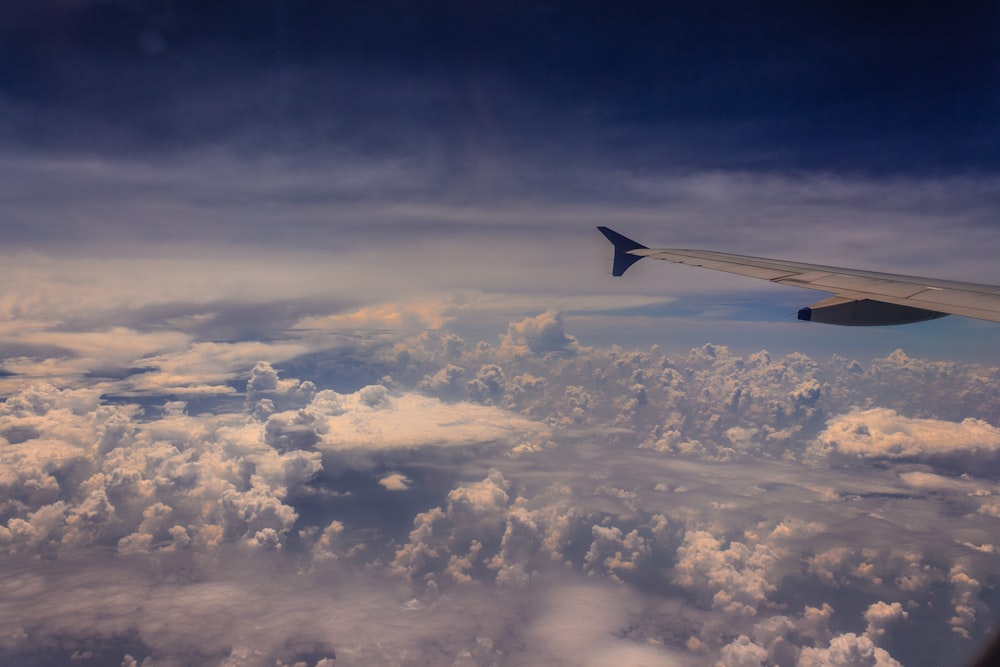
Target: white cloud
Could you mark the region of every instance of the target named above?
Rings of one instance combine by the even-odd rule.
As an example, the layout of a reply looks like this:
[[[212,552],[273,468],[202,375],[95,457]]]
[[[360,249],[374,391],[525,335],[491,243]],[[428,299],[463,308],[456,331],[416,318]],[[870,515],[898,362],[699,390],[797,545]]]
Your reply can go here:
[[[351,312],[305,318],[296,323],[294,328],[305,330],[347,331],[387,329],[398,332],[404,331],[416,333],[429,329],[440,329],[449,318],[446,313],[450,308],[450,302],[445,298],[441,299],[403,303],[386,303],[360,308]]]
[[[412,482],[409,478],[402,474],[398,473],[391,473],[379,479],[379,483],[388,491],[404,491],[409,489]]]
[[[985,607],[978,597],[981,587],[980,582],[971,576],[961,564],[955,564],[948,574],[948,578],[953,587],[952,603],[954,607],[954,615],[949,619],[953,632],[965,638],[970,636],[969,631],[975,622],[978,612],[982,611]]]
[[[573,354],[579,350],[579,346],[575,338],[564,331],[563,313],[556,311],[547,311],[535,317],[529,317],[509,325],[508,330],[502,341],[502,348],[512,354],[529,354],[542,355],[550,353],[561,354]]]
[[[720,653],[720,659],[715,667],[763,667],[768,657],[768,653],[766,649],[750,640],[747,636],[741,635],[732,642],[723,647]]]
[[[192,342],[191,337],[183,333],[171,331],[150,333],[141,332],[123,327],[113,327],[106,330],[78,332],[62,332],[47,330],[45,325],[28,326],[16,326],[0,337],[0,346],[27,343],[44,351],[46,346],[52,347],[52,357],[42,359],[27,356],[7,358],[4,362],[5,370],[25,376],[33,380],[44,378],[65,382],[68,378],[91,371],[137,364],[139,360],[155,355],[184,349]]]
[[[616,527],[608,527],[597,525],[592,528],[594,540],[584,559],[585,568],[591,572],[603,573],[614,577],[616,571],[635,569],[640,559],[649,556],[650,548],[644,538],[640,536],[638,530],[633,530],[626,534]]]
[[[973,494],[979,488],[980,484],[966,477],[960,478],[946,476],[921,470],[901,471],[899,477],[906,485],[916,489],[927,490],[935,490],[963,492]]]
[[[710,532],[703,530],[690,530],[685,534],[684,541],[678,550],[678,561],[674,569],[674,579],[681,586],[696,592],[709,601],[712,607],[735,616],[754,616],[759,608],[767,603],[767,596],[777,589],[776,568],[780,555],[767,544],[750,545],[735,541],[726,544]]]
[[[1000,452],[1000,429],[980,419],[967,418],[958,423],[935,419],[908,418],[889,408],[873,408],[866,410],[858,410],[831,418],[817,440],[823,447],[848,456],[871,458],[982,457]]]
[[[252,366],[260,359],[268,359],[276,363],[311,351],[309,346],[300,341],[271,343],[257,342],[228,343],[198,342],[185,349],[170,354],[145,357],[141,362],[153,370],[131,376],[126,384],[132,391],[165,393],[182,392],[187,388],[213,386],[221,393],[228,393],[233,390],[222,383],[231,378],[239,371]]]
[[[511,442],[545,434],[546,427],[498,408],[468,403],[445,403],[435,398],[409,393],[393,397],[382,386],[364,387],[354,394],[340,396],[339,414],[324,414],[318,410],[324,429],[320,441],[315,445],[321,450],[333,451],[355,449],[372,450],[395,449],[428,446],[453,446],[496,441]]]
[[[600,585],[559,586],[546,593],[538,617],[532,624],[528,634],[527,657],[516,656],[517,663],[528,665],[631,665],[647,667],[678,667],[689,663],[681,654],[657,644],[637,641],[622,636],[629,622],[630,616],[636,612],[640,603],[632,594],[623,590]]]
[[[826,649],[807,647],[802,650],[797,663],[797,667],[902,667],[900,663],[894,659],[883,649],[876,647],[869,638],[851,633],[846,633],[832,638],[829,645]]]
[[[887,603],[880,601],[869,606],[863,615],[868,624],[864,634],[874,642],[878,642],[885,634],[888,626],[895,622],[908,618],[908,614],[899,602]]]

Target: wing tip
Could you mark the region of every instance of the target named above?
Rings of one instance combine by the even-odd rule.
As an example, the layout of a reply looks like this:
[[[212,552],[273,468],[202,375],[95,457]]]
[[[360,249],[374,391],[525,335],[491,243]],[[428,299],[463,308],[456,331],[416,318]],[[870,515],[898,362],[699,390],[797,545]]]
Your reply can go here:
[[[597,229],[614,245],[614,254],[612,275],[617,277],[623,275],[635,262],[639,261],[643,257],[630,254],[630,251],[640,249],[646,249],[647,247],[605,226],[598,226]]]

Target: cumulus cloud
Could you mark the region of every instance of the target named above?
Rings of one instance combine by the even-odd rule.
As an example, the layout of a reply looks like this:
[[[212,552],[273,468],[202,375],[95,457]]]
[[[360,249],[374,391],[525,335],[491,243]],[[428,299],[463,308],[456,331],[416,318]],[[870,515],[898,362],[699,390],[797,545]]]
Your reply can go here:
[[[193,542],[206,547],[217,546],[222,539],[240,539],[279,547],[299,515],[285,501],[288,493],[310,481],[321,468],[320,454],[295,450],[280,454],[264,443],[260,429],[239,415],[210,418],[188,417],[173,403],[159,419],[143,420],[135,407],[87,406],[80,392],[42,386],[6,400],[4,409],[35,426],[18,445],[7,444],[0,453],[12,463],[3,485],[9,490],[8,518],[0,533],[5,551],[19,554],[41,547],[54,552],[104,544],[116,545],[123,553],[176,548]],[[45,443],[54,436],[61,441],[56,449]]]
[[[980,582],[971,576],[961,564],[957,564],[949,570],[948,578],[953,587],[952,603],[954,607],[954,615],[948,620],[954,633],[966,638],[970,637],[969,630],[975,622],[978,611],[984,610],[985,605],[977,598],[981,588]]]
[[[740,635],[737,639],[723,647],[720,653],[720,659],[716,667],[762,667],[766,662],[768,655],[767,650],[754,642],[744,635]]]
[[[818,441],[821,445],[844,455],[864,458],[915,459],[933,457],[975,457],[994,456],[1000,449],[1000,429],[980,419],[968,418],[958,423],[935,419],[923,419],[907,418],[890,409],[874,408],[855,411],[829,419],[825,430],[819,434]]]
[[[419,389],[447,397],[461,397],[463,390],[463,381],[465,374],[465,369],[454,364],[447,364],[431,376],[425,376],[418,386]]]
[[[899,602],[887,603],[880,601],[869,606],[863,615],[868,624],[864,634],[874,642],[878,642],[885,634],[888,626],[897,621],[908,618],[908,614]]]
[[[678,560],[675,570],[675,580],[680,586],[702,592],[713,607],[734,615],[755,616],[758,608],[766,604],[768,594],[776,590],[776,583],[771,581],[778,556],[767,544],[759,544],[752,547],[737,541],[726,544],[710,532],[702,530],[692,530],[685,533],[684,542],[678,550]]]
[[[593,526],[593,533],[594,539],[584,561],[586,569],[592,572],[605,573],[615,577],[615,570],[630,570],[635,568],[640,558],[648,555],[650,550],[645,539],[639,535],[638,530],[633,530],[624,535],[618,527]]]
[[[255,405],[260,401],[269,401],[269,410],[287,410],[293,407],[301,407],[310,402],[317,391],[316,385],[310,381],[301,382],[294,379],[279,380],[278,373],[268,361],[258,361],[251,370],[246,389],[246,398],[248,405]]]
[[[827,648],[819,648],[807,647],[802,650],[796,667],[901,667],[901,663],[894,659],[884,650],[875,646],[869,638],[851,633],[847,633],[834,637]]]
[[[502,340],[502,349],[515,354],[572,354],[578,351],[579,346],[575,338],[565,332],[562,313],[557,311],[546,311],[535,317],[529,317],[509,325],[507,333]]]
[[[60,586],[81,587],[84,575],[120,569],[119,590],[82,589],[125,601],[126,613],[76,624],[57,618],[49,632],[28,632],[44,607],[19,615],[14,602],[0,619],[0,651],[40,656],[58,641],[112,661],[192,662],[191,655],[151,637],[153,622],[136,600],[160,601],[148,608],[169,616],[184,608],[202,623],[178,623],[170,641],[199,650],[204,662],[392,664],[446,654],[456,664],[585,664],[606,659],[653,664],[893,664],[911,661],[917,651],[895,638],[920,633],[941,638],[941,646],[973,646],[996,578],[994,488],[989,466],[955,468],[955,460],[989,460],[993,450],[981,448],[1000,409],[988,396],[964,407],[917,393],[893,404],[852,411],[860,395],[889,396],[887,386],[915,373],[996,383],[1000,372],[973,366],[945,368],[898,354],[866,364],[836,358],[823,363],[802,355],[738,354],[720,345],[702,345],[685,354],[569,346],[557,354],[530,348],[531,327],[519,323],[520,343],[474,344],[447,332],[429,331],[339,358],[337,352],[291,360],[228,361],[219,376],[236,397],[141,399],[106,394],[107,386],[26,385],[0,401],[0,559],[12,568],[6,586],[46,562],[42,600]],[[239,613],[274,591],[257,582],[264,571],[268,584],[299,592],[301,606],[335,621],[275,622],[265,611]],[[398,614],[424,619],[376,638],[358,629],[368,618]],[[367,379],[350,389],[330,387],[354,358],[366,359],[353,369]],[[251,638],[238,631],[248,623],[269,623],[273,631]],[[104,627],[110,644],[95,649],[83,640]],[[314,372],[310,379],[293,378],[281,365]],[[940,456],[934,438],[950,440],[952,455]],[[214,614],[240,620],[224,627],[210,624]],[[240,574],[222,568],[235,558],[246,565]],[[146,582],[143,568],[154,568],[163,576]],[[586,642],[579,640],[579,626],[595,629]],[[302,618],[276,604],[273,613]]]

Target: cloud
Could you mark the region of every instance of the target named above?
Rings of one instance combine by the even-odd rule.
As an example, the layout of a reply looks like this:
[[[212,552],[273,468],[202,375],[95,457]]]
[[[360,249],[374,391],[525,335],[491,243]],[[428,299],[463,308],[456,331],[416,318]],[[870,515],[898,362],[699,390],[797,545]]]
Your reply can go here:
[[[79,388],[37,384],[10,394],[0,405],[1,559],[16,572],[41,572],[56,588],[112,596],[133,612],[96,619],[94,610],[54,618],[51,632],[28,633],[25,623],[44,614],[42,605],[0,621],[0,634],[11,655],[50,655],[56,639],[120,665],[125,655],[164,662],[319,661],[390,663],[446,653],[468,663],[526,664],[605,657],[648,664],[807,664],[836,659],[871,664],[912,661],[920,650],[897,640],[920,634],[958,652],[980,633],[996,572],[992,481],[986,467],[958,475],[941,456],[852,458],[833,446],[834,426],[852,420],[899,431],[929,452],[928,432],[975,445],[962,420],[899,415],[957,411],[931,394],[911,393],[886,406],[850,411],[860,392],[882,398],[901,374],[930,373],[995,382],[997,370],[965,365],[939,366],[901,355],[868,363],[761,352],[745,356],[715,344],[681,353],[578,347],[572,356],[468,342],[447,331],[427,331],[377,346],[348,348],[357,374],[375,380],[347,391],[328,388],[346,365],[335,349],[278,364],[232,356],[225,385],[246,394],[197,400],[109,398],[102,385]],[[273,621],[266,610],[238,612],[271,593],[270,584],[298,592],[302,607],[329,620]],[[151,607],[170,618],[184,606],[195,620],[229,615],[239,623],[178,621],[170,641],[150,638],[154,624],[135,600],[161,600]],[[357,629],[364,618],[427,615],[416,627],[392,629],[378,639]],[[123,572],[117,592],[79,586],[114,567]],[[974,427],[985,430],[995,405],[976,403]],[[594,628],[592,641],[568,643],[570,625]],[[272,623],[259,638],[239,634],[246,623]],[[112,639],[103,648],[84,645],[96,628]],[[571,614],[564,606],[586,602],[604,606]],[[443,627],[454,629],[434,646],[425,637]],[[308,380],[290,376],[286,367],[315,370]],[[244,562],[245,571],[227,573],[222,563]],[[302,618],[281,604],[272,612]],[[145,582],[147,566],[164,575]],[[52,571],[31,565],[40,556]]]
[[[937,178],[912,176],[883,181],[844,176],[703,169],[683,172],[652,167],[638,178],[628,170],[580,162],[553,172],[535,159],[510,171],[501,189],[461,190],[454,181],[471,179],[444,156],[403,153],[388,158],[346,146],[331,155],[249,155],[233,144],[213,148],[194,147],[164,156],[10,154],[0,162],[9,216],[4,276],[11,288],[5,303],[35,305],[35,312],[156,302],[267,301],[338,294],[354,304],[355,317],[374,316],[393,299],[419,304],[431,294],[465,294],[477,309],[490,310],[506,301],[508,312],[610,310],[657,304],[684,294],[759,290],[761,285],[704,271],[640,264],[633,270],[677,277],[666,291],[660,281],[608,281],[606,244],[592,228],[611,220],[643,242],[668,246],[713,248],[835,264],[989,282],[990,221],[995,215],[992,176]],[[530,243],[509,224],[512,218],[537,224],[539,243]],[[599,195],[580,203],[580,182],[593,182]],[[143,252],[141,258],[106,251],[111,243]],[[904,248],[890,242],[903,227],[913,238]],[[344,232],[330,235],[330,220],[343,220]],[[411,315],[440,317],[440,312],[411,308]],[[962,233],[943,237],[942,224],[961,229]],[[245,271],[247,260],[268,271]],[[511,257],[517,257],[518,276],[509,271]],[[838,234],[825,233],[837,223]]]
[[[168,405],[162,418],[145,420],[134,406],[105,406],[94,403],[90,392],[41,386],[5,400],[6,420],[23,439],[18,444],[6,444],[0,453],[10,464],[3,483],[9,493],[7,525],[0,527],[0,540],[6,553],[27,553],[40,548],[50,553],[111,544],[124,553],[181,548],[193,542],[201,547],[217,547],[222,540],[245,539],[280,547],[299,514],[285,502],[288,493],[311,480],[321,469],[319,453],[293,450],[280,455],[262,442],[260,430],[238,414],[206,419],[186,416],[180,403]]]
[[[836,636],[832,639],[828,648],[823,649],[807,647],[802,650],[797,663],[797,667],[901,667],[901,663],[894,659],[884,650],[875,646],[869,638],[851,633]]]
[[[700,592],[710,600],[712,607],[737,616],[755,616],[758,608],[767,603],[767,596],[778,588],[771,580],[778,556],[766,545],[749,546],[735,541],[727,546],[709,532],[692,530],[685,533],[684,542],[678,550],[678,561],[675,567],[675,580],[680,586]]]
[[[95,637],[107,638],[104,644],[91,645],[103,664],[120,664],[126,652],[149,664],[234,664],[257,665],[292,664],[302,660],[312,666],[325,659],[345,664],[402,664],[416,653],[435,661],[478,646],[476,636],[502,636],[495,620],[464,607],[475,597],[455,601],[441,600],[412,614],[406,607],[407,590],[368,574],[346,571],[337,562],[327,561],[317,571],[295,572],[278,553],[246,553],[227,549],[216,562],[189,565],[189,574],[167,562],[130,557],[112,562],[98,558],[75,562],[72,568],[58,563],[10,569],[0,579],[4,593],[0,616],[5,628],[32,627],[32,635],[14,630],[8,637],[16,651],[34,648],[34,654],[57,660],[66,643],[83,646]],[[159,579],[165,566],[172,575],[169,583]],[[451,636],[447,647],[434,645],[443,637]]]
[[[904,610],[899,602],[887,603],[880,601],[868,607],[863,616],[868,623],[865,634],[869,639],[876,642],[884,637],[888,625],[894,622],[908,618],[909,614]]]
[[[601,572],[613,577],[616,570],[629,570],[634,569],[641,558],[649,556],[650,550],[646,540],[639,534],[638,530],[633,530],[626,534],[616,527],[594,526],[592,530],[594,539],[584,559],[585,569],[594,572]]]
[[[744,635],[740,635],[737,639],[723,647],[720,653],[720,660],[717,664],[718,667],[763,667],[768,656],[767,650],[754,642]]]
[[[450,446],[499,441],[505,442],[545,435],[545,425],[518,417],[500,409],[468,403],[445,403],[437,399],[410,393],[392,397],[382,385],[371,385],[353,394],[332,396],[329,390],[322,391],[305,410],[305,414],[315,414],[320,439],[315,446],[322,451],[360,449],[369,451],[427,446]],[[273,415],[270,419],[279,420],[282,415]]]
[[[983,609],[983,604],[977,600],[981,586],[980,582],[968,574],[965,567],[959,564],[955,564],[948,573],[949,582],[954,586],[951,602],[954,606],[954,615],[949,620],[953,632],[965,638],[969,637],[969,629],[974,623],[978,612]]]
[[[638,602],[632,595],[621,590],[597,585],[560,586],[548,592],[540,607],[540,614],[529,631],[527,651],[531,657],[525,664],[591,665],[621,664],[672,667],[687,664],[687,660],[679,653],[653,643],[636,642],[622,636],[631,614],[635,612]]]
[[[407,330],[419,332],[429,329],[440,329],[447,319],[445,313],[449,308],[448,302],[443,300],[403,304],[388,303],[365,307],[352,312],[318,317],[307,317],[295,324],[295,329],[345,330],[349,331],[363,329],[387,329],[399,332]]]
[[[230,378],[238,371],[250,366],[258,359],[266,358],[276,362],[299,356],[311,350],[308,346],[298,341],[272,343],[255,342],[231,343],[198,342],[185,349],[172,354],[145,357],[141,361],[152,370],[129,377],[126,384],[129,389],[142,392],[181,393],[191,389],[215,389],[223,394],[233,391],[222,383]]]
[[[404,491],[409,489],[412,481],[404,475],[397,473],[392,473],[379,479],[379,483],[388,491]]]
[[[820,445],[840,454],[856,457],[897,459],[956,458],[962,457],[973,460],[991,460],[1000,449],[1000,430],[983,420],[967,418],[958,423],[941,420],[907,418],[890,409],[874,408],[867,410],[858,410],[829,419],[825,430],[817,438]]]
[[[549,353],[562,354],[573,354],[579,349],[575,338],[565,333],[563,323],[563,313],[554,311],[547,311],[537,316],[511,323],[502,341],[502,349],[515,354],[533,354],[540,355]]]

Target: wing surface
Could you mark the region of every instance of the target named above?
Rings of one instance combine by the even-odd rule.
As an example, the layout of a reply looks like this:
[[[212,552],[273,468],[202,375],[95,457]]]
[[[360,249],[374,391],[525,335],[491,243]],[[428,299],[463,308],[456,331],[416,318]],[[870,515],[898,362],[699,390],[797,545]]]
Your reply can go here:
[[[1000,322],[1000,286],[986,285],[853,269],[700,250],[647,248],[606,228],[598,228],[615,244],[608,232],[637,246],[620,252],[633,257],[646,257],[721,271],[834,294],[839,300],[828,300],[814,306],[819,307],[847,302],[874,302],[918,310],[941,316],[951,314],[991,321]],[[894,322],[862,322],[866,324],[887,324],[904,322],[899,320]],[[852,324],[852,322],[831,322],[841,324]]]

